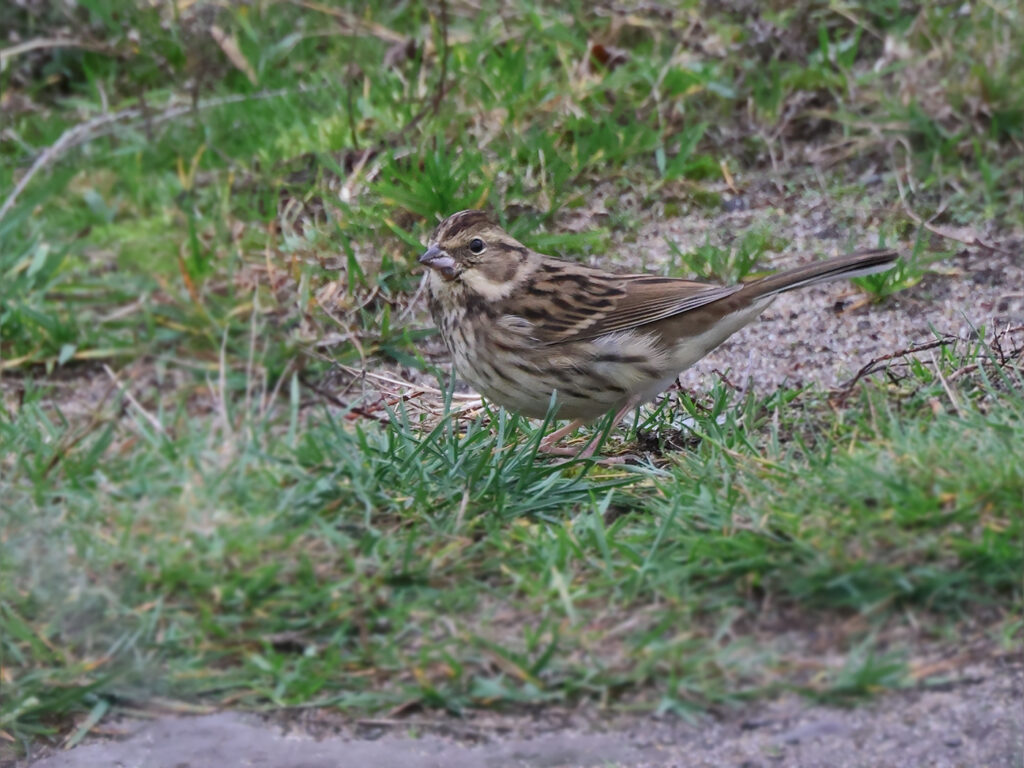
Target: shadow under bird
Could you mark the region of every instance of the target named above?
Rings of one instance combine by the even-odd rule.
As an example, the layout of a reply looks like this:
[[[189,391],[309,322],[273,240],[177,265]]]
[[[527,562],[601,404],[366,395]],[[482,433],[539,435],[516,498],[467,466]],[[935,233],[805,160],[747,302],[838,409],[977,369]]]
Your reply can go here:
[[[419,261],[429,268],[428,289],[430,311],[460,376],[488,399],[512,411],[532,418],[544,418],[555,395],[555,416],[573,421],[548,435],[540,445],[544,452],[591,456],[595,445],[593,438],[581,452],[555,444],[579,426],[615,410],[615,422],[671,385],[679,374],[756,317],[782,292],[834,280],[867,275],[892,268],[899,255],[891,249],[868,250],[789,269],[750,282],[727,286],[647,274],[620,274],[537,253],[511,237],[479,210],[465,210],[449,216],[438,225]]]

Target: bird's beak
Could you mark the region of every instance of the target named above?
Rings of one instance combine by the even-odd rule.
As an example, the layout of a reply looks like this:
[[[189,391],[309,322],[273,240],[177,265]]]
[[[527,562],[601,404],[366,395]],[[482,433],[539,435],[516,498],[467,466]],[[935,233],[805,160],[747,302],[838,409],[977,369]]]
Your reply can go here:
[[[445,251],[436,245],[431,245],[419,258],[420,263],[436,271],[446,280],[451,280],[455,278],[456,274],[456,265],[454,259]]]

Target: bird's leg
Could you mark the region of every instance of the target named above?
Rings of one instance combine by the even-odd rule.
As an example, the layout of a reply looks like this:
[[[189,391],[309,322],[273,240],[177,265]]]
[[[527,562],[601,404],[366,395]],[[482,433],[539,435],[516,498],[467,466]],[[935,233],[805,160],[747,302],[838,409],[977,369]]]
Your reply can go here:
[[[565,426],[547,435],[541,442],[538,451],[554,455],[574,456],[578,458],[590,458],[594,453],[596,449],[600,432],[595,433],[581,451],[569,446],[554,446],[556,442],[576,429],[585,424],[584,420],[576,419]],[[626,414],[636,407],[637,403],[631,399],[615,415],[608,429],[609,432],[617,426]]]
[[[568,447],[558,448],[553,446],[562,438],[586,423],[580,419],[575,419],[568,424],[552,432],[543,438],[539,446],[538,451],[559,455],[574,455],[576,451]]]
[[[631,398],[615,415],[607,430],[609,434],[622,420],[626,415],[636,407],[637,403]],[[596,432],[588,443],[578,455],[578,458],[590,458],[595,452],[601,432]],[[616,458],[604,459],[602,463],[617,463]]]

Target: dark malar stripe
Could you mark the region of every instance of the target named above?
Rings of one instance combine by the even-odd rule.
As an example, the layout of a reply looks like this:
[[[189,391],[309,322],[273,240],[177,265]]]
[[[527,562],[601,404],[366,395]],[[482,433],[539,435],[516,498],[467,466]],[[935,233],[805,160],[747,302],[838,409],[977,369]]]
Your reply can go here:
[[[490,302],[486,300],[481,296],[472,292],[466,292],[464,299],[466,316],[469,318],[479,317],[481,315],[485,315],[489,317],[495,317],[497,313],[497,308]]]

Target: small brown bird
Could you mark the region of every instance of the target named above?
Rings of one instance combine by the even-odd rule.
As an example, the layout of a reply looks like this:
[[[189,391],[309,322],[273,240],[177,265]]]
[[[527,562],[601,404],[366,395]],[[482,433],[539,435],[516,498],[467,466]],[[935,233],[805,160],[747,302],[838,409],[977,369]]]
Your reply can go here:
[[[895,250],[870,250],[794,268],[744,284],[725,286],[646,274],[617,274],[533,252],[503,231],[480,210],[467,210],[453,214],[439,224],[419,261],[431,269],[428,281],[430,312],[461,376],[488,399],[526,417],[544,418],[555,392],[556,416],[574,420],[546,437],[540,448],[551,453],[576,453],[553,444],[579,426],[616,408],[615,421],[668,387],[678,375],[743,326],[755,319],[780,292],[836,279],[865,275],[889,269],[898,258]],[[579,455],[592,455],[593,440]]]

